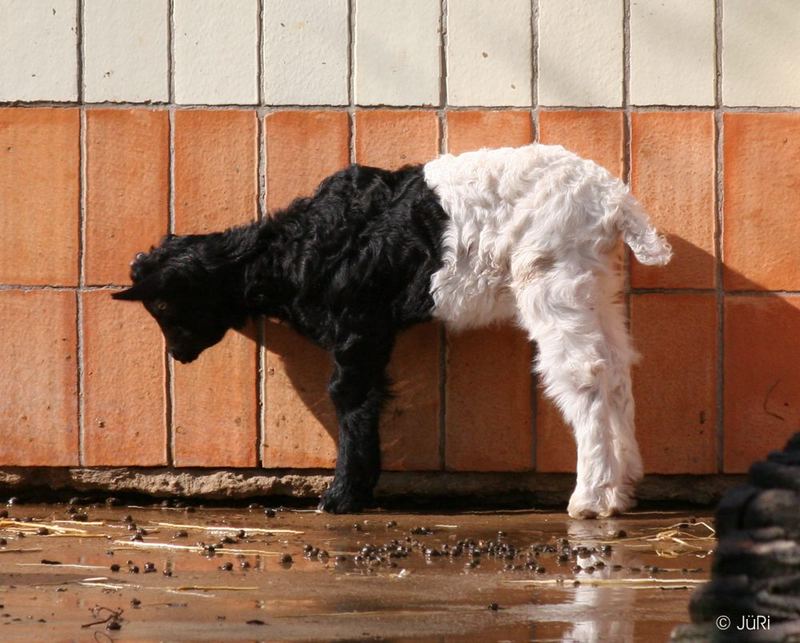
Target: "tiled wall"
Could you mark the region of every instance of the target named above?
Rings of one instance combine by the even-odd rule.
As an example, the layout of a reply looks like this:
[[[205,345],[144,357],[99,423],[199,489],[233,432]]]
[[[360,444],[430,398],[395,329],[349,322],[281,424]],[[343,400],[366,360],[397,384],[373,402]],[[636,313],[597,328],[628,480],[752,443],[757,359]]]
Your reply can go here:
[[[648,473],[737,473],[800,427],[800,28],[800,3],[792,0],[178,0],[0,0],[0,466],[24,466],[331,467],[337,431],[325,390],[330,366],[324,353],[274,322],[256,322],[186,366],[166,361],[160,333],[141,307],[110,300],[110,293],[126,284],[129,259],[168,232],[202,232],[263,218],[350,161],[391,167],[484,146],[519,145],[535,140],[566,145],[626,178],[673,244],[677,257],[666,270],[626,266],[631,327],[643,359],[635,371],[638,431]],[[385,467],[394,470],[570,472],[574,466],[573,442],[554,409],[538,392],[529,367],[534,350],[518,330],[508,327],[452,335],[431,322],[401,337],[391,368],[397,392],[382,426]]]

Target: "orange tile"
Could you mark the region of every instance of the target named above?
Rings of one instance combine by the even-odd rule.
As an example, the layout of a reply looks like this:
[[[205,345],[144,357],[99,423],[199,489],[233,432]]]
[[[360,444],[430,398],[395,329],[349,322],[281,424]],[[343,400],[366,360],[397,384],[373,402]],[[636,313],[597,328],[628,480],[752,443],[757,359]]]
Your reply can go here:
[[[539,141],[545,144],[559,144],[583,157],[592,159],[616,175],[621,175],[623,170],[623,113],[616,111],[589,111],[558,110],[554,111],[542,111],[539,116]],[[536,412],[536,469],[545,472],[574,472],[576,463],[576,452],[572,430],[563,420],[560,412],[543,394],[542,389],[537,387]]]
[[[264,467],[333,468],[336,457],[338,429],[335,410],[328,394],[327,387],[332,370],[332,363],[328,354],[284,325],[268,321],[266,331],[266,377],[265,442],[263,452]]]
[[[87,189],[85,266],[87,284],[129,283],[129,263],[137,252],[147,250],[158,242],[168,229],[169,169],[169,119],[166,111],[144,109],[116,110],[91,110],[87,112]]]
[[[447,470],[490,471],[520,471],[533,469],[533,440],[531,398],[532,394],[531,378],[532,348],[521,330],[508,326],[487,330],[475,330],[450,335],[447,348],[445,461]]]
[[[716,471],[716,303],[713,295],[654,295],[633,295],[631,304],[634,346],[642,356],[641,363],[633,369],[633,391],[636,408],[636,432],[647,473],[712,473]],[[571,427],[564,422],[557,407],[540,392],[537,402],[537,470],[543,472],[575,472],[576,451]]]
[[[554,403],[544,396],[541,386],[536,389],[536,470],[540,472],[575,472],[577,455],[574,436],[572,429],[564,420],[559,410]]]
[[[727,290],[800,290],[800,199],[800,114],[764,114],[732,113],[724,115],[724,215],[723,235],[724,285]]]
[[[634,113],[632,117],[632,189],[650,215],[652,221],[668,238],[674,249],[674,258],[667,267],[649,267],[631,260],[631,286],[643,288],[713,288],[715,280],[715,260],[714,239],[715,217],[715,133],[713,113],[708,111],[662,112]]]
[[[624,114],[619,111],[585,111],[559,110],[557,111],[541,111],[539,117],[539,141],[544,144],[560,145],[582,157],[591,159],[618,177],[623,173],[623,130]]]
[[[176,232],[180,234],[212,232],[255,220],[257,216],[258,172],[258,149],[257,116],[254,111],[236,110],[177,110],[175,114],[174,146],[175,150],[175,194],[174,211]]]
[[[524,333],[509,325],[448,335],[447,344],[445,455],[446,468],[453,470],[497,471],[530,469],[532,464],[531,395],[531,367],[532,349]],[[533,134],[530,112],[516,110],[482,111],[456,111],[447,113],[447,131],[448,151],[456,154],[484,147],[518,146],[531,143]],[[486,449],[486,435],[492,435],[492,449]]]
[[[197,361],[189,365],[174,362],[173,409],[174,456],[176,466],[254,466],[257,462],[256,450],[258,426],[257,377],[257,347],[252,326],[241,333],[230,330],[220,343],[204,352]],[[175,113],[175,227],[177,233],[206,233],[255,220],[257,213],[258,175],[257,144],[257,116],[253,111],[231,110],[184,110]]]
[[[394,396],[387,405],[381,420],[381,438],[382,466],[384,470],[435,470],[440,468],[439,455],[440,433],[439,429],[440,395],[439,381],[440,373],[440,325],[432,323],[415,326],[399,335],[388,371]]]
[[[642,454],[646,473],[679,474],[703,474],[716,472],[717,413],[716,408],[717,330],[716,297],[711,294],[649,294],[631,296],[631,323],[635,345],[642,357],[633,372],[633,390],[636,406],[636,431]]]
[[[294,198],[311,195],[319,183],[330,174],[349,165],[349,140],[350,134],[348,113],[338,111],[286,111],[271,114],[266,117],[267,179],[267,204],[269,211],[287,206]]]
[[[0,283],[42,285],[76,285],[78,280],[79,212],[79,113],[77,109],[23,108],[2,108],[0,113],[0,225]]]
[[[437,114],[431,111],[384,110],[362,110],[355,114],[355,135],[356,163],[389,169],[399,168],[404,165],[424,163],[436,157],[439,149],[439,123]]]
[[[174,458],[176,467],[251,467],[257,465],[258,417],[257,389],[258,385],[255,324],[251,323],[241,332],[230,330],[220,343],[204,351],[198,359],[190,364],[174,363],[173,408]]]
[[[447,148],[450,153],[457,154],[474,149],[525,145],[533,141],[533,131],[530,112],[515,110],[489,111],[452,111],[447,113]]]
[[[787,439],[798,430],[800,423],[800,341],[800,297],[790,296],[740,297],[727,297],[725,303],[724,356],[724,472],[729,473],[745,472],[753,462],[764,457],[769,451],[782,448]]]
[[[268,322],[266,333],[265,442],[263,454],[264,465],[271,467],[289,466],[303,468],[332,467],[335,461],[338,430],[335,413],[327,392],[327,385],[333,368],[328,354],[285,326]],[[336,111],[288,111],[269,114],[265,120],[267,144],[267,208],[273,210],[286,206],[296,197],[312,194],[319,182],[337,170],[347,166],[349,161],[349,118],[347,113]]]
[[[3,348],[3,367],[0,371],[0,398],[3,410],[0,419],[3,439],[0,443],[0,466],[73,466],[78,464],[78,434],[76,304],[74,291],[0,291],[0,344]]]
[[[84,360],[84,464],[88,466],[162,466],[166,464],[165,357],[163,340],[157,325],[142,305],[112,300],[110,291],[83,292]]]

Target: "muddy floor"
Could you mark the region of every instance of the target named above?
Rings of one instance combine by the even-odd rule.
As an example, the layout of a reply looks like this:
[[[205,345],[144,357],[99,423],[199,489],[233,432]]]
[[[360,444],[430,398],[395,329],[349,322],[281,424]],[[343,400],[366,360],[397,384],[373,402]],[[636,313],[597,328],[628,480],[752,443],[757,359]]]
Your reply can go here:
[[[529,640],[665,641],[676,624],[688,621],[687,604],[692,589],[707,578],[713,539],[708,516],[680,512],[638,513],[615,520],[572,521],[562,514],[530,512],[413,514],[376,512],[355,516],[335,516],[254,506],[236,509],[87,505],[77,501],[72,504],[0,506],[0,641],[227,641],[369,639],[460,641]]]

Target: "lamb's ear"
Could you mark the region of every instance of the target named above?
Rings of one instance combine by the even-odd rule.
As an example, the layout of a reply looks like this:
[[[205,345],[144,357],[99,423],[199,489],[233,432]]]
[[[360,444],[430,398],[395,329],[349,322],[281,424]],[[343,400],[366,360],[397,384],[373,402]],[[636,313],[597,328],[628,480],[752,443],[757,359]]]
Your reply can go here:
[[[156,298],[157,294],[157,285],[155,279],[150,278],[136,284],[125,290],[112,294],[112,298],[117,300],[132,301],[141,301]]]

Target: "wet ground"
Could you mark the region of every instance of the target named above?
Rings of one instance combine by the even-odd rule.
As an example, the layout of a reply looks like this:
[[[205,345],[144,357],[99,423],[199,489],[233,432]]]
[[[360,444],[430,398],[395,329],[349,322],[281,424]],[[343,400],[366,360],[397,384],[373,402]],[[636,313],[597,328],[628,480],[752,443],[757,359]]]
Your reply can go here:
[[[462,641],[665,641],[676,624],[688,622],[687,606],[691,590],[707,578],[713,541],[706,516],[679,512],[640,513],[613,520],[574,521],[561,514],[526,512],[434,514],[369,513],[358,516],[335,516],[288,510],[145,507],[76,504],[12,505],[0,511],[0,641],[225,641],[367,639]]]

